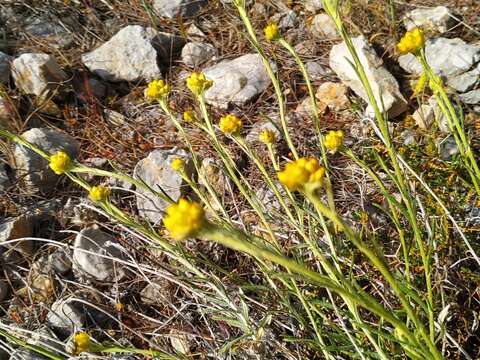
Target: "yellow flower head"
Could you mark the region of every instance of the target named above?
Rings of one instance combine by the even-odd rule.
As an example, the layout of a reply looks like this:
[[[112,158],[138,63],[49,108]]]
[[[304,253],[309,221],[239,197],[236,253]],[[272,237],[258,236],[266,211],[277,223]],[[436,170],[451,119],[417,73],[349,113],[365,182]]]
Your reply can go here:
[[[171,167],[176,171],[180,171],[184,169],[185,163],[185,161],[181,158],[175,158],[171,163]]]
[[[177,240],[181,240],[193,236],[203,225],[205,217],[204,211],[198,203],[188,201],[184,199],[180,199],[178,203],[169,206],[166,211],[166,215],[163,220],[164,227],[169,231],[171,237]]]
[[[186,82],[187,86],[195,95],[199,96],[213,85],[213,81],[211,80],[207,80],[204,73],[196,72],[192,72],[190,76],[187,78]]]
[[[293,162],[287,163],[283,171],[277,173],[278,177],[281,183],[287,187],[290,191],[301,190],[306,183],[321,183],[325,174],[325,170],[319,163],[317,159],[313,158],[301,158]]]
[[[183,112],[183,120],[186,122],[192,122],[196,120],[196,115],[194,111],[190,110]]]
[[[110,193],[110,189],[106,187],[102,186],[94,186],[90,189],[89,193],[89,197],[92,201],[99,202],[106,200],[108,196]]]
[[[265,27],[263,31],[264,31],[264,33],[266,40],[270,41],[277,40],[281,37],[280,31],[278,25],[274,23],[271,23]]]
[[[272,144],[275,142],[276,138],[274,131],[270,129],[264,129],[259,135],[259,140],[265,144]]]
[[[170,85],[168,84],[163,80],[154,80],[149,83],[147,88],[146,91],[146,96],[151,99],[158,99],[166,97],[169,93],[171,89]]]
[[[412,30],[407,32],[400,40],[397,46],[398,51],[402,54],[413,53],[413,54],[417,53],[424,47],[425,43],[425,39],[423,30],[419,28],[416,28]]]
[[[242,121],[234,115],[232,113],[221,118],[219,123],[220,129],[223,133],[230,134],[236,133],[236,132],[240,131],[243,125]]]
[[[78,332],[80,333],[75,334],[73,339],[74,347],[73,353],[74,355],[78,355],[83,352],[87,352],[89,349],[91,344],[91,340],[89,335],[87,333],[83,332]]]
[[[50,156],[49,163],[49,167],[53,170],[55,174],[60,175],[64,173],[66,171],[68,171],[71,165],[71,160],[69,156],[66,152],[62,151],[57,151],[56,153]]]
[[[332,131],[334,130],[330,131],[326,134],[324,144],[326,148],[334,152],[343,144],[344,134],[342,130]]]

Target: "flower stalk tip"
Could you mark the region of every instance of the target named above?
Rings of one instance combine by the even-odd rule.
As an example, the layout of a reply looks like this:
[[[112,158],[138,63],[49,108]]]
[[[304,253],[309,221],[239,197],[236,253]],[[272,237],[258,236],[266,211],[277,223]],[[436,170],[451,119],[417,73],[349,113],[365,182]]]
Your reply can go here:
[[[191,90],[194,95],[199,96],[200,96],[213,85],[213,81],[211,80],[206,79],[205,74],[200,72],[192,72],[190,76],[187,78],[186,83],[187,87]]]
[[[56,175],[60,175],[69,170],[71,166],[71,160],[69,156],[66,152],[62,151],[57,151],[56,153],[50,156],[49,163],[49,167],[53,170]]]
[[[175,158],[171,163],[171,168],[176,171],[181,171],[184,169],[185,165],[185,161],[181,158]]]
[[[110,189],[106,187],[102,186],[94,186],[90,189],[89,193],[89,197],[92,201],[97,202],[101,202],[107,200],[108,197],[110,193]]]
[[[242,129],[243,125],[242,121],[239,118],[232,114],[230,114],[221,118],[219,124],[220,129],[223,133],[228,134],[233,134],[237,133]]]
[[[317,159],[313,158],[301,158],[293,162],[287,163],[283,171],[278,172],[278,177],[281,183],[291,191],[302,190],[308,184],[322,184],[325,173],[325,168],[320,165]]]
[[[190,110],[183,112],[183,120],[186,122],[192,122],[196,121],[196,115],[194,111]]]
[[[276,140],[276,137],[274,131],[270,129],[266,129],[259,133],[259,140],[263,143],[267,145],[269,144],[273,144]]]
[[[156,100],[160,100],[166,98],[166,97],[169,93],[171,89],[170,85],[168,84],[163,80],[154,80],[149,83],[145,93],[147,98]]]
[[[90,335],[85,332],[80,332],[76,334],[75,333],[73,340],[74,347],[73,351],[73,355],[78,355],[89,350],[91,346],[91,340]]]
[[[281,35],[280,30],[277,24],[275,23],[270,23],[263,29],[266,40],[271,41],[277,40],[280,39]]]
[[[344,134],[342,130],[334,130],[330,131],[326,134],[324,144],[326,148],[334,153],[342,146],[344,137]]]
[[[205,221],[205,216],[204,211],[198,203],[189,201],[183,198],[178,201],[178,204],[173,204],[168,207],[166,211],[166,215],[163,220],[163,223],[172,238],[176,240],[183,240],[196,234],[202,227]]]
[[[423,30],[419,28],[412,29],[414,30],[406,32],[404,36],[402,37],[397,45],[397,48],[401,55],[409,53],[416,54],[424,47],[425,43],[425,39]]]

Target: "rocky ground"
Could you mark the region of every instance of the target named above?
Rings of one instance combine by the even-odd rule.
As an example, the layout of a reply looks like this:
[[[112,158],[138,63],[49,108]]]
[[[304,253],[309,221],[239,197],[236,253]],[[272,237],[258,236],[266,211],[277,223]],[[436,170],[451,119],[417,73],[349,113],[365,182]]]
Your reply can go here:
[[[246,121],[245,136],[262,157],[267,155],[257,141],[258,133],[278,119],[271,82],[260,59],[247,41],[242,23],[229,1],[155,1],[115,0],[15,1],[1,0],[0,5],[0,126],[19,134],[49,153],[62,149],[83,163],[103,169],[117,169],[164,188],[172,199],[177,199],[187,190],[181,177],[168,166],[173,158],[180,156],[189,161],[182,139],[158,105],[146,101],[143,94],[147,81],[164,77],[172,84],[171,107],[181,113],[195,105],[183,82],[192,70],[202,70],[215,85],[205,94],[214,118],[224,114],[227,109]],[[262,356],[250,351],[221,355],[216,352],[236,331],[199,310],[204,300],[184,287],[181,279],[172,278],[175,266],[155,250],[155,245],[106,220],[78,188],[49,170],[46,161],[23,147],[3,141],[0,168],[0,236],[1,246],[0,306],[0,328],[29,338],[35,343],[49,341],[62,352],[74,332],[86,328],[99,340],[141,348],[158,348],[199,358],[287,358],[288,350],[265,348]],[[412,94],[411,80],[419,77],[422,67],[411,55],[397,56],[394,45],[405,29],[421,25],[428,29],[426,56],[434,71],[442,76],[451,93],[457,95],[470,132],[476,133],[474,148],[478,157],[480,146],[480,4],[476,0],[438,1],[355,1],[344,2],[347,24],[374,88],[381,89],[383,103],[390,117],[393,136],[417,171],[426,176],[444,201],[455,206],[455,216],[479,246],[480,210],[461,184],[455,164],[456,146],[434,99],[424,95],[421,107]],[[269,22],[277,21],[284,35],[302,57],[317,91],[323,130],[344,128],[348,146],[378,145],[368,119],[371,112],[366,95],[349,64],[347,50],[318,0],[298,1],[250,1],[249,13],[258,32]],[[451,274],[452,335],[474,358],[480,356],[478,268],[467,262]],[[287,102],[289,123],[294,141],[301,153],[308,154],[315,150],[306,86],[292,59],[279,46],[264,43],[278,68]],[[387,222],[372,204],[381,201],[363,172],[340,156],[333,163],[334,188],[341,214],[354,218],[356,209],[371,212],[372,226],[388,234]],[[228,180],[219,172],[213,148],[191,127],[189,135],[202,160],[202,168],[238,218],[248,225],[250,220]],[[161,200],[154,200],[115,178],[87,179],[111,186],[121,207],[157,225],[167,204]],[[248,260],[214,246],[191,243],[189,249],[228,269],[248,269]],[[2,340],[3,359],[36,359],[40,357]],[[255,170],[232,145],[232,151],[253,184],[259,184]],[[450,259],[447,254],[443,267],[453,264],[458,245],[452,238]],[[261,186],[257,192],[275,210],[272,194]],[[285,158],[289,156],[283,143],[279,144]],[[433,128],[434,120],[439,119],[440,130]],[[439,156],[433,155],[432,149],[440,149]]]

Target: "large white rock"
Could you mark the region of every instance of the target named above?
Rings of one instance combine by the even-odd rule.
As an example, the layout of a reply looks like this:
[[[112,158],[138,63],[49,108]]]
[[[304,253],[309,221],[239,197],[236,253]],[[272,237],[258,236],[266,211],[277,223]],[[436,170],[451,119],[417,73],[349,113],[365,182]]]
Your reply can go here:
[[[50,55],[41,53],[27,53],[21,55],[13,61],[12,72],[16,86],[22,91],[27,94],[32,94],[38,96],[47,96],[50,91],[58,87],[60,83],[67,80],[67,76],[60,67],[56,61],[55,58]]]
[[[404,24],[407,30],[411,30],[416,27],[420,27],[431,32],[444,33],[454,26],[456,22],[448,8],[445,5],[432,8],[419,8],[407,13],[403,19]]]
[[[322,0],[305,0],[304,2],[304,6],[305,10],[312,12],[315,12],[320,10],[324,8],[323,7]]]
[[[202,64],[213,58],[217,54],[217,50],[212,44],[199,42],[188,42],[182,49],[182,61],[187,65],[193,67],[197,67]]]
[[[0,83],[7,83],[9,79],[10,75],[10,64],[13,59],[12,57],[0,51]]]
[[[427,104],[422,104],[413,114],[412,116],[416,123],[418,127],[424,130],[429,130],[434,122],[435,120],[435,110],[434,106]]]
[[[17,177],[22,180],[31,191],[48,192],[53,189],[59,178],[48,166],[48,161],[31,150],[21,145],[17,144],[14,150],[14,155]],[[72,159],[77,156],[79,149],[79,144],[73,137],[53,129],[43,128],[34,128],[25,132],[21,135],[24,139],[51,155],[56,152],[62,150],[69,154]]]
[[[174,148],[170,150],[154,150],[145,158],[139,161],[135,167],[134,172],[134,177],[142,180],[153,189],[160,192],[165,192],[175,203],[187,189],[187,185],[179,173],[171,168],[171,162],[177,158],[182,158],[185,162],[185,170],[191,176],[193,172],[193,167],[191,157],[185,151]],[[137,207],[141,216],[157,224],[163,218],[163,212],[169,204],[169,203],[148,191],[137,188]]]
[[[94,227],[84,229],[76,236],[74,245],[73,258],[73,265],[74,269],[78,270],[99,281],[115,281],[122,278],[125,275],[122,264],[112,259],[122,259],[122,254],[117,241],[114,237]]]
[[[472,90],[463,94],[459,95],[460,100],[464,103],[466,104],[473,105],[480,104],[480,89],[475,89],[477,90]]]
[[[87,53],[82,56],[82,61],[89,70],[99,76],[104,80],[111,81],[150,81],[162,77],[159,61],[162,63],[168,63],[172,54],[179,51],[182,41],[176,36],[164,33],[159,33],[153,28],[136,25],[131,25],[122,29],[117,33],[107,42],[91,52]]]
[[[181,16],[185,17],[189,17],[193,16],[197,12],[206,4],[206,0],[153,0],[152,6],[158,15],[169,18],[175,18]]]
[[[473,89],[479,84],[480,80],[480,63],[476,67],[469,71],[465,72],[461,74],[447,79],[447,85],[461,93],[463,93]]]
[[[32,218],[28,216],[19,216],[19,217],[7,219],[0,223],[0,244],[8,241],[13,240],[31,237],[33,234],[33,227]],[[27,255],[34,255],[34,242],[30,240],[20,240],[17,242],[8,244],[7,247],[15,250]]]
[[[358,54],[360,61],[364,68],[374,94],[377,103],[381,108],[383,103],[384,109],[388,114],[392,119],[407,110],[407,102],[400,91],[398,83],[391,73],[383,66],[383,62],[363,36],[351,39]],[[369,104],[368,96],[351,63],[355,63],[345,43],[345,41],[332,47],[329,62],[332,69],[344,83],[348,86],[359,96]],[[372,114],[373,110],[370,104],[367,109],[367,113]]]
[[[85,313],[80,309],[78,304],[72,299],[61,299],[56,301],[52,304],[50,312],[47,314],[46,319],[49,324],[60,332],[69,334],[77,331],[82,328],[84,323],[86,319]]]
[[[312,31],[316,36],[328,39],[335,39],[340,38],[335,24],[328,14],[324,13],[321,13],[314,16],[312,23]]]
[[[425,47],[425,55],[428,63],[436,74],[450,78],[461,74],[470,70],[476,64],[480,61],[480,45],[468,44],[460,38],[449,39],[440,37],[427,40]],[[407,54],[399,57],[399,64],[407,72],[420,76],[422,69],[421,63],[411,54]]]
[[[243,105],[267,89],[271,82],[265,69],[260,55],[256,54],[247,54],[231,60],[226,60],[203,70],[208,79],[213,80],[213,86],[205,92],[205,98],[209,104],[222,108],[227,108],[230,103],[237,105]]]

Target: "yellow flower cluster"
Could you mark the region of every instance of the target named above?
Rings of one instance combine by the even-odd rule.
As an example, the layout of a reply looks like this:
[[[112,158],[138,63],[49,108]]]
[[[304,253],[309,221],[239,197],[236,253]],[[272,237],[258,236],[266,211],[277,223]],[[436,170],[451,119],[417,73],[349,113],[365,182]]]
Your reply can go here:
[[[274,131],[270,129],[266,129],[259,133],[259,140],[265,144],[272,144],[275,142],[276,138]]]
[[[177,240],[181,240],[193,236],[203,226],[205,218],[204,210],[202,208],[198,203],[188,201],[184,199],[180,199],[178,203],[169,206],[166,211],[166,215],[163,220],[164,227],[169,231],[171,237]]]
[[[64,173],[66,171],[68,171],[71,165],[71,160],[69,156],[66,152],[62,151],[57,151],[56,153],[50,156],[49,163],[49,167],[53,170],[55,174],[60,175]]]
[[[148,98],[153,99],[160,99],[166,97],[169,93],[171,89],[170,85],[168,84],[163,80],[154,80],[149,83],[145,93]]]
[[[197,96],[199,96],[213,85],[213,81],[211,80],[207,80],[204,73],[196,72],[192,72],[190,76],[187,78],[186,83],[188,88]]]
[[[270,41],[277,40],[281,37],[280,31],[278,25],[274,23],[271,23],[265,27],[263,31],[264,31],[264,33],[266,40]]]
[[[90,337],[87,333],[83,332],[80,332],[76,334],[75,333],[73,341],[74,345],[73,355],[78,355],[89,350],[91,345],[91,341]]]
[[[175,170],[175,171],[179,171],[183,170],[185,165],[185,161],[181,158],[175,158],[171,163],[171,168]]]
[[[186,122],[194,122],[196,119],[196,115],[194,111],[190,110],[183,112],[183,120]]]
[[[423,30],[419,28],[416,28],[410,31],[409,31],[402,37],[397,45],[398,51],[402,54],[413,53],[413,54],[417,53],[424,47],[425,43],[425,39]]]
[[[102,186],[94,186],[90,189],[89,193],[89,197],[92,201],[99,202],[103,201],[107,199],[109,194],[110,194],[110,189],[106,187]]]
[[[326,134],[324,143],[325,147],[333,152],[336,152],[339,147],[343,144],[344,134],[342,130],[336,130],[338,131],[331,130],[333,131],[330,131]]]
[[[325,170],[319,163],[317,159],[313,158],[301,158],[293,162],[286,164],[285,169],[277,174],[281,183],[291,191],[300,190],[308,183],[321,183],[325,174]]]
[[[227,134],[231,134],[236,133],[242,129],[243,125],[242,121],[239,118],[232,114],[230,114],[221,118],[219,123],[220,129],[223,133]]]

